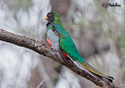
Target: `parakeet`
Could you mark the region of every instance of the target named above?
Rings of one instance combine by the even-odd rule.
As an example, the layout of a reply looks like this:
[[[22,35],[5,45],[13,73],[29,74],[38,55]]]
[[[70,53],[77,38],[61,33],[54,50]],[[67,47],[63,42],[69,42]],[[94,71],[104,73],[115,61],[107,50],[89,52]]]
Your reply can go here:
[[[45,18],[43,19],[46,19],[48,21],[47,26],[47,39],[48,43],[52,48],[58,52],[59,52],[60,55],[63,60],[67,59],[71,59],[78,62],[84,67],[91,73],[95,76],[102,80],[104,79],[102,78],[105,78],[109,80],[111,83],[114,79],[114,78],[110,76],[108,76],[98,71],[87,63],[83,57],[81,56],[76,47],[72,39],[69,34],[62,25],[61,22],[60,16],[55,12],[49,12]],[[68,64],[67,62],[66,64]]]

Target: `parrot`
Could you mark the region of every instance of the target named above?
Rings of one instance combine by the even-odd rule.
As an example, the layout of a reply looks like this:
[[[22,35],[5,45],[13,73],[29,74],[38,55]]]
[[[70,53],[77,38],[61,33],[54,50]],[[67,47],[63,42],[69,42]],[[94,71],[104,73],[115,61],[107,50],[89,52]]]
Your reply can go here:
[[[96,77],[100,79],[100,80],[104,80],[102,79],[104,78],[111,82],[115,79],[111,76],[108,76],[100,72],[87,63],[87,61],[81,56],[74,43],[70,35],[69,34],[62,25],[61,22],[61,20],[59,14],[56,12],[49,12],[45,18],[43,18],[49,22],[46,24],[47,28],[47,41],[50,47],[52,47],[55,51],[59,52],[60,56],[64,61],[64,62],[69,59],[71,59],[71,60],[79,62],[79,64],[80,64],[91,73]]]

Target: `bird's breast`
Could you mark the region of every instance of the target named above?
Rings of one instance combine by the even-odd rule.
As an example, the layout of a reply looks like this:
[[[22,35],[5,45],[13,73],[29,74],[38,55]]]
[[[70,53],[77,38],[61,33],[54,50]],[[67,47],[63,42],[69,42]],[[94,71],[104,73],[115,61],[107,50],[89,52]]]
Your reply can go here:
[[[59,49],[59,36],[54,33],[56,32],[53,32],[50,28],[47,32],[47,39],[50,41],[48,42],[50,46],[50,42],[51,44],[53,49],[57,51],[59,51],[60,47]]]

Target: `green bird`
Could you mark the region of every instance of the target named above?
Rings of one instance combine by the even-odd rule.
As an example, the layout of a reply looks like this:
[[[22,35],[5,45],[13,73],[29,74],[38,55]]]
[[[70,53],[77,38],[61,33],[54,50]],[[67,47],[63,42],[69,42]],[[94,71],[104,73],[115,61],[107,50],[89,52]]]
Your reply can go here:
[[[95,76],[102,80],[104,79],[102,78],[105,78],[109,80],[111,83],[114,79],[114,78],[110,76],[108,76],[98,71],[87,63],[83,57],[81,56],[76,47],[72,39],[69,34],[62,25],[61,22],[59,15],[55,12],[50,12],[46,15],[48,16],[44,18],[44,19],[48,20],[47,27],[47,39],[48,43],[52,48],[58,52],[59,52],[59,53],[61,57],[64,61],[65,62],[66,62],[65,60],[71,59],[75,61],[77,61],[83,66],[91,73]]]

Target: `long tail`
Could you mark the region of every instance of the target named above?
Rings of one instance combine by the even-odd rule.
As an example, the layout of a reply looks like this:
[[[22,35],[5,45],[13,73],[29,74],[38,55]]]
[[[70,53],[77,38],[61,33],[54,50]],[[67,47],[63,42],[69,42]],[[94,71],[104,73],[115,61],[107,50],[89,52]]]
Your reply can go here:
[[[91,66],[85,61],[86,62],[80,64],[82,65],[90,72],[95,76],[102,80],[104,79],[108,79],[111,83],[114,79],[114,78],[110,76],[108,76],[98,71],[94,68]]]

